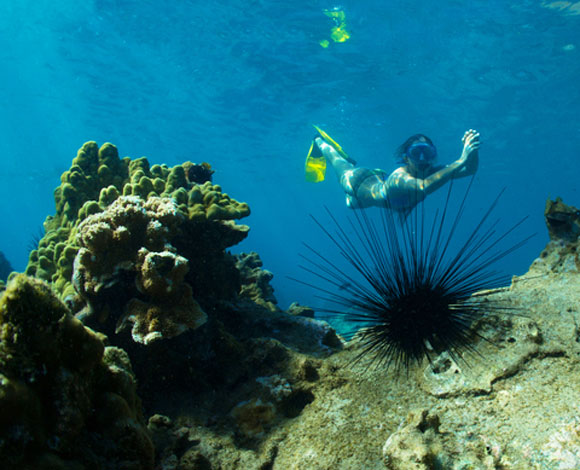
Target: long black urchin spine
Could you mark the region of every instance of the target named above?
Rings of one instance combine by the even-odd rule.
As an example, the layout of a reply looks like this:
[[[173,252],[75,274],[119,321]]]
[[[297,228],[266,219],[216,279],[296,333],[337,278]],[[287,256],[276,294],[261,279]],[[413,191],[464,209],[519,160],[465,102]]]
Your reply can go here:
[[[427,220],[424,202],[420,202],[409,214],[399,214],[390,209],[388,202],[379,213],[378,221],[372,218],[367,210],[356,209],[344,227],[327,209],[333,229],[329,230],[314,217],[315,222],[332,242],[350,269],[343,267],[339,260],[333,261],[305,243],[309,256],[301,256],[305,263],[301,267],[323,282],[326,287],[315,286],[320,293],[319,298],[329,305],[318,310],[347,322],[351,325],[350,336],[356,334],[362,345],[358,358],[370,359],[370,363],[408,369],[412,363],[418,363],[425,358],[431,361],[434,353],[445,350],[457,361],[462,350],[475,351],[471,343],[473,335],[479,336],[473,327],[483,316],[507,309],[501,303],[488,300],[483,305],[481,296],[473,296],[476,292],[498,286],[506,278],[490,268],[493,264],[524,244],[530,236],[501,248],[502,243],[524,222],[524,218],[502,233],[496,232],[497,221],[490,224],[490,218],[503,192],[499,194],[463,242],[456,243],[456,233],[465,210],[472,178],[453,217],[449,215],[452,187],[450,183],[443,207]],[[308,285],[314,284],[297,280]]]

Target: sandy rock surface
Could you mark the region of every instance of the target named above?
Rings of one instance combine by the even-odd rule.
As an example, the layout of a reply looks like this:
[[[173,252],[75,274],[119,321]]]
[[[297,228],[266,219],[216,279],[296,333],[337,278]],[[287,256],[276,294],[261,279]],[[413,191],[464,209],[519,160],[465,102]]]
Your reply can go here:
[[[549,251],[536,260],[526,275],[514,278],[511,287],[488,294],[511,308],[503,316],[485,319],[478,331],[493,342],[480,340],[475,343],[477,354],[466,354],[458,365],[444,352],[434,362],[401,374],[351,363],[357,351],[355,343],[321,362],[310,392],[314,398],[297,415],[271,427],[259,439],[241,440],[238,432],[221,433],[180,420],[194,444],[180,457],[173,455],[176,469],[218,468],[223,469],[396,470],[539,469],[580,469],[580,318],[580,276],[575,268],[557,272],[559,253]],[[208,467],[191,462],[205,462]]]

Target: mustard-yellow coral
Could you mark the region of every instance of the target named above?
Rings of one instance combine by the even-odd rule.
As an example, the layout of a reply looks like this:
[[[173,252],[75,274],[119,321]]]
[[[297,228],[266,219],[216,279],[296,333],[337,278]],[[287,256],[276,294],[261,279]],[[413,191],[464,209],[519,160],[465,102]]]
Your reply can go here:
[[[237,202],[221,191],[220,187],[208,181],[199,181],[200,175],[205,175],[210,178],[213,172],[207,163],[199,165],[189,162],[171,168],[164,165],[150,165],[145,157],[135,159],[119,158],[117,147],[108,143],[99,148],[95,142],[87,142],[79,150],[70,168],[61,177],[61,184],[55,191],[56,214],[47,218],[44,224],[46,234],[40,241],[36,250],[31,252],[25,273],[50,282],[61,298],[71,298],[75,293],[71,282],[74,260],[79,248],[79,227],[84,220],[105,210],[115,202],[121,195],[138,197],[145,201],[151,198],[168,198],[174,201],[178,210],[187,219],[200,225],[200,230],[188,230],[188,232],[214,232],[221,236],[220,249],[224,249],[242,240],[247,235],[247,227],[233,224],[222,226],[223,221],[239,219],[249,215],[250,210],[247,204]],[[115,241],[120,242],[123,234],[117,231]],[[92,243],[100,243],[96,238]]]

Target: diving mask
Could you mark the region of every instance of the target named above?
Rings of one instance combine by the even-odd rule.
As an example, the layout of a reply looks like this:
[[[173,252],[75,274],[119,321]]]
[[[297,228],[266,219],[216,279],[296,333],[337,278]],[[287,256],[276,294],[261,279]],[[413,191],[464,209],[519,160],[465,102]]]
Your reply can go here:
[[[421,165],[431,164],[435,159],[437,155],[436,148],[432,145],[428,143],[424,142],[418,142],[411,145],[406,151],[406,155],[414,164]]]

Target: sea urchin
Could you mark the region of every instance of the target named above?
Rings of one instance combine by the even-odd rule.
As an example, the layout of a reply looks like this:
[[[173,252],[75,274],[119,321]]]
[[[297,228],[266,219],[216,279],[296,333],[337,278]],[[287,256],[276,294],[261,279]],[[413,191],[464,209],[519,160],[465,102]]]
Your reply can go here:
[[[431,362],[435,354],[446,350],[456,362],[463,350],[475,351],[471,344],[474,335],[480,336],[474,328],[478,321],[485,316],[509,308],[503,303],[475,294],[483,289],[498,287],[506,278],[489,267],[525,243],[530,236],[501,248],[508,237],[525,219],[521,220],[502,233],[497,233],[489,219],[503,191],[496,198],[471,231],[457,245],[455,241],[472,180],[469,184],[454,216],[450,216],[449,204],[452,189],[450,184],[443,208],[427,221],[426,213],[423,201],[409,214],[402,216],[386,208],[379,210],[379,221],[373,221],[366,210],[357,210],[344,228],[328,211],[335,229],[331,231],[313,217],[316,223],[339,250],[342,256],[355,272],[329,259],[310,246],[305,244],[312,256],[301,256],[307,263],[301,267],[323,281],[328,287],[315,286],[328,307],[319,310],[348,322],[361,344],[358,358],[370,359],[370,364],[391,366],[408,370],[411,364],[420,362],[426,358]],[[314,284],[301,280],[308,285]]]

